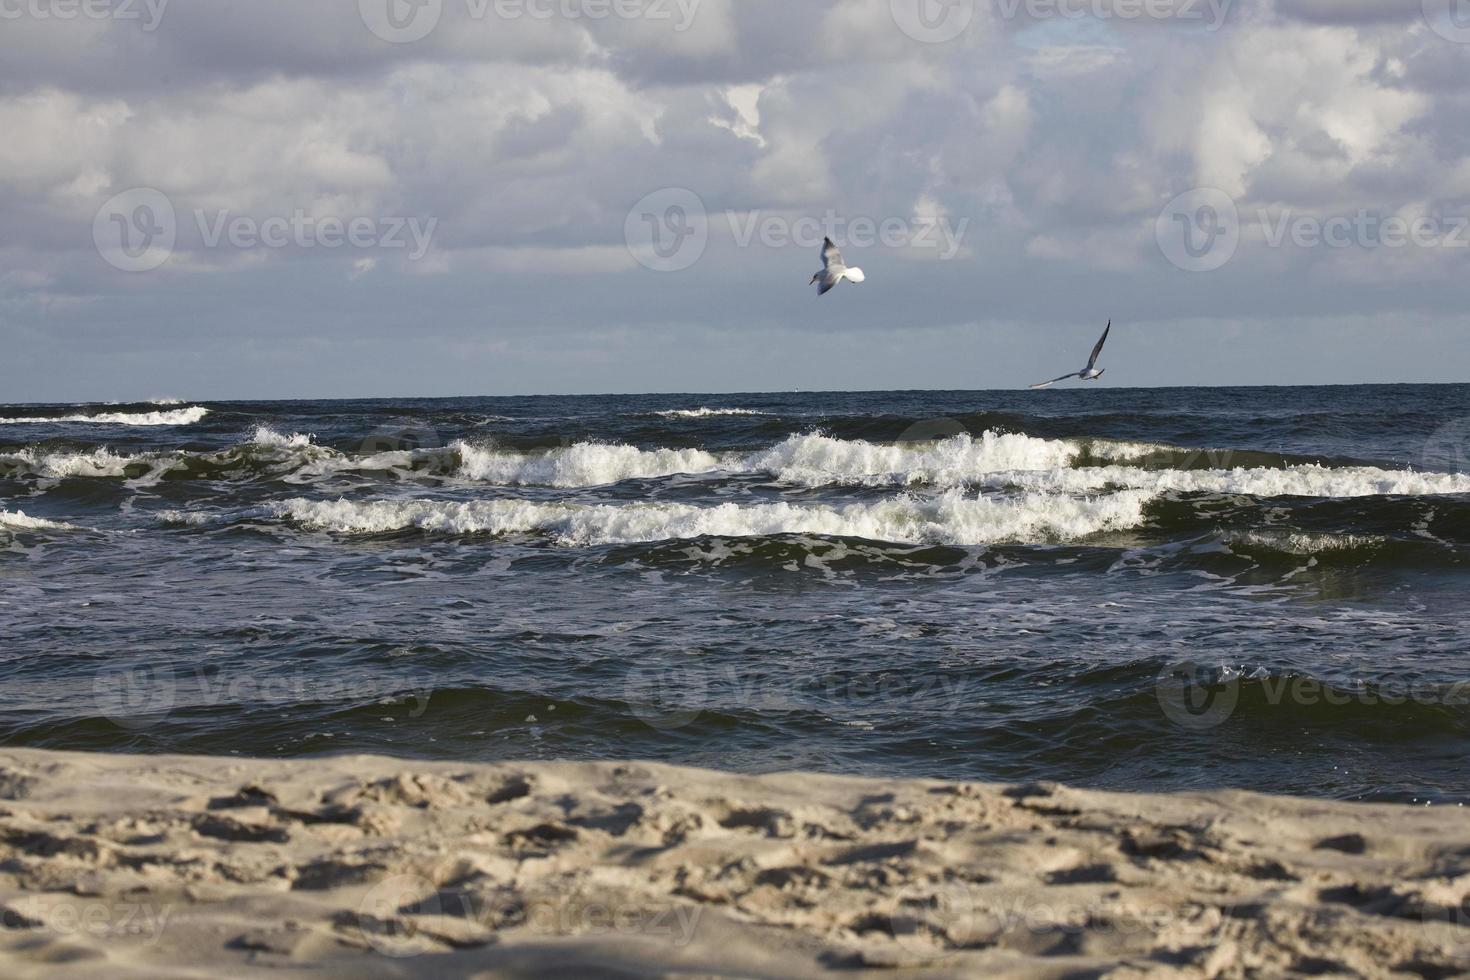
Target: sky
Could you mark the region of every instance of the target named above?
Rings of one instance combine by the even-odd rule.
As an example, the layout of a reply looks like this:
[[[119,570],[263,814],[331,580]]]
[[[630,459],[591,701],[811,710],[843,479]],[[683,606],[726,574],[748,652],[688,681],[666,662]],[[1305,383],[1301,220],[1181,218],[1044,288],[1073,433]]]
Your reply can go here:
[[[1107,318],[1116,324],[1102,362],[1107,386],[1464,381],[1470,370],[1470,0],[250,0],[0,0],[0,402],[112,400],[1019,387],[1082,367]],[[819,297],[809,284],[826,234],[867,277]]]

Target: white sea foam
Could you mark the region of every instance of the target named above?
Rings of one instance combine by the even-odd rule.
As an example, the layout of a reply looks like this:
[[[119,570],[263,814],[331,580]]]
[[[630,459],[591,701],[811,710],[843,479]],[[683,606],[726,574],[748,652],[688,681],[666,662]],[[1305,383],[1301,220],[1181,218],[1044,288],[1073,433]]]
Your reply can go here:
[[[460,455],[459,476],[470,480],[508,486],[529,485],[570,488],[606,485],[632,479],[647,479],[683,474],[702,474],[721,469],[725,465],[719,457],[698,449],[671,449],[641,450],[631,446],[584,443],[535,453],[526,453],[477,447],[457,441],[450,447]]]
[[[287,435],[278,432],[266,426],[260,426],[255,431],[250,441],[254,446],[273,448],[306,448],[312,446],[314,437],[308,434],[295,433]]]
[[[765,416],[771,413],[751,409],[739,408],[719,408],[701,407],[694,409],[678,409],[658,411],[651,413],[658,416],[668,418],[699,418],[719,416]]]
[[[1232,546],[1241,548],[1262,547],[1294,555],[1310,556],[1337,551],[1348,551],[1383,545],[1389,539],[1376,535],[1331,534],[1304,532],[1292,532],[1248,531],[1229,534],[1226,539]]]
[[[18,471],[47,479],[60,479],[78,477],[103,478],[120,478],[125,476],[125,468],[132,461],[132,457],[117,455],[102,447],[88,452],[47,452],[29,446],[13,453],[0,454],[0,473]]]
[[[1302,465],[1283,468],[1239,468],[1231,470],[1155,470],[1118,466],[991,474],[975,482],[1046,492],[1093,493],[1111,489],[1142,489],[1157,492],[1204,492],[1269,497],[1291,496],[1343,498],[1388,495],[1420,496],[1470,493],[1470,474],[1381,469],[1374,467],[1329,468],[1316,465]]]
[[[963,434],[939,441],[889,444],[839,439],[819,434],[794,435],[770,449],[750,454],[714,454],[699,450],[642,450],[626,445],[585,444],[532,453],[477,448],[458,443],[454,447],[462,456],[458,475],[472,481],[504,485],[539,485],[565,488],[599,486],[629,479],[718,473],[768,476],[780,483],[811,487],[838,485],[957,488],[967,486],[1008,487],[1051,493],[1094,493],[1118,489],[1226,493],[1259,496],[1355,497],[1377,495],[1428,495],[1470,493],[1470,475],[1361,467],[1330,468],[1317,465],[1205,470],[1148,469],[1123,465],[1076,467],[1085,449],[1092,458],[1137,459],[1168,449],[1144,444],[1062,440],[988,432],[978,437]]]
[[[110,413],[32,418],[0,418],[0,424],[48,424],[71,423],[135,426],[171,426],[196,424],[209,414],[209,410],[199,405],[186,408],[142,413]]]
[[[75,526],[68,524],[37,518],[29,517],[22,511],[15,512],[0,510],[0,529],[25,530],[76,530]]]
[[[999,434],[988,431],[978,438],[965,434],[934,442],[885,444],[839,439],[817,434],[795,435],[769,450],[749,457],[742,468],[749,472],[767,472],[782,482],[811,486],[838,484],[893,485],[924,484],[955,487],[988,473],[1017,470],[1050,470],[1069,466],[1082,450],[1078,444],[1017,434]]]
[[[605,504],[546,503],[517,500],[457,502],[433,501],[314,501],[299,498],[270,505],[273,513],[311,527],[343,533],[384,533],[415,528],[438,533],[545,533],[564,546],[591,546],[693,538],[708,535],[742,537],[795,534],[855,537],[896,543],[969,545],[1074,541],[1107,531],[1125,530],[1141,524],[1150,493],[1127,491],[1088,498],[1029,493],[1015,498],[975,497],[956,490],[929,497],[900,496],[877,502],[841,506],[780,503],[726,504],[710,507],[665,503]]]

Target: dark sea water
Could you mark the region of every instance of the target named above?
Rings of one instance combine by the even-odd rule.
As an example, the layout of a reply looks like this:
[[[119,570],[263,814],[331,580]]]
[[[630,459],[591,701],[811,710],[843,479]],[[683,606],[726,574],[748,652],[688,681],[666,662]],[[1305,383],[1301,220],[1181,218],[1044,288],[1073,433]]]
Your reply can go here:
[[[991,780],[1051,779],[1121,789],[1235,787],[1356,799],[1449,802],[1470,800],[1470,386],[1378,387],[638,396],[0,407],[0,742],[62,749],[299,756],[359,752],[460,759],[645,758],[740,770],[798,769]]]

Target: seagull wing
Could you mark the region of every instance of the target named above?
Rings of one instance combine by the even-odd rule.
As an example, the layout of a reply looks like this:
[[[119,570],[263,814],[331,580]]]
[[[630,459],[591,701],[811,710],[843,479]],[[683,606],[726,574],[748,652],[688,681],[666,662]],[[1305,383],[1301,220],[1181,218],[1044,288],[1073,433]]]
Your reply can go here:
[[[1051,380],[1046,382],[1036,384],[1029,386],[1033,390],[1047,388],[1060,381],[1075,377],[1079,377],[1082,372],[1073,372]]]
[[[828,236],[824,241],[822,253],[825,270],[839,272],[845,268],[845,263],[841,254],[836,246]]]
[[[1087,371],[1094,368],[1110,332],[1111,324],[1110,319],[1104,332],[1094,348],[1087,366]]]

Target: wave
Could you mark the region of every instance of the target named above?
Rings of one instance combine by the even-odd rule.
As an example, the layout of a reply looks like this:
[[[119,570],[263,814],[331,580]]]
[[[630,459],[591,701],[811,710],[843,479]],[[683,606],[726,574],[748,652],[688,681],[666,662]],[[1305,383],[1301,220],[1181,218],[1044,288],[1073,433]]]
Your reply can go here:
[[[1309,464],[1274,469],[1266,468],[1223,470],[1151,470],[1135,467],[1116,466],[991,474],[972,482],[1038,491],[1084,493],[1116,489],[1143,489],[1161,492],[1232,494],[1259,497],[1322,497],[1343,498],[1377,496],[1426,496],[1470,493],[1470,474],[1428,472],[1360,467],[1332,468]]]
[[[312,446],[314,442],[314,437],[308,434],[294,433],[290,435],[285,435],[267,426],[259,426],[249,441],[254,446],[277,448],[306,448]]]
[[[46,479],[87,478],[125,478],[129,464],[134,463],[135,457],[117,455],[104,448],[83,452],[66,451],[50,452],[28,447],[11,453],[0,454],[0,478],[30,476]]]
[[[173,426],[197,424],[209,414],[209,410],[201,406],[191,406],[183,409],[137,413],[108,413],[45,417],[20,417],[0,418],[0,425],[25,425],[75,423],[132,426]]]
[[[74,525],[37,518],[27,516],[23,511],[10,511],[0,510],[0,530],[77,530]]]
[[[877,502],[842,506],[771,503],[708,506],[662,503],[610,504],[547,503],[518,500],[456,502],[436,501],[322,501],[297,498],[268,505],[267,512],[311,528],[350,534],[383,534],[410,530],[454,534],[542,534],[565,546],[579,547],[707,537],[763,537],[798,534],[846,537],[897,543],[971,546],[998,543],[1040,544],[1078,541],[1104,532],[1125,530],[1142,524],[1150,494],[1133,490],[1085,499],[1030,494],[1015,498],[974,497],[950,490],[935,497],[919,498],[906,495]]]
[[[633,479],[712,474],[768,476],[778,483],[815,488],[835,485],[956,488],[980,486],[1055,493],[1096,493],[1120,489],[1235,494],[1263,497],[1349,497],[1383,495],[1436,495],[1470,493],[1470,475],[1361,467],[1332,468],[1313,463],[1226,469],[1154,469],[1115,463],[1156,458],[1169,447],[1097,440],[1048,440],[1025,435],[987,432],[978,437],[964,434],[933,442],[887,444],[838,439],[819,434],[794,435],[770,449],[750,454],[665,449],[643,450],[632,446],[585,443],[558,449],[531,452],[478,448],[459,442],[450,447],[461,456],[457,477],[504,486],[596,487]]]
[[[480,448],[458,441],[450,447],[459,457],[457,475],[468,480],[508,486],[527,485],[568,488],[608,485],[632,479],[647,479],[686,474],[707,474],[723,468],[728,464],[718,456],[698,449],[671,449],[641,450],[631,446],[584,443],[549,451],[527,453]]]
[[[1470,474],[1297,463],[1227,468],[1154,468],[1144,464],[1179,450],[1145,444],[1091,440],[1047,439],[1012,433],[963,434],[927,442],[885,443],[840,439],[818,433],[794,435],[763,451],[716,453],[700,449],[642,448],[619,444],[588,443],[531,451],[455,442],[449,446],[351,454],[317,444],[311,435],[260,428],[242,445],[209,454],[178,452],[122,456],[105,449],[49,451],[34,446],[0,455],[0,478],[122,478],[145,484],[162,479],[267,479],[305,486],[351,475],[458,483],[574,489],[607,486],[627,481],[677,477],[759,477],[782,485],[810,488],[837,486],[956,489],[994,488],[1053,494],[1094,494],[1123,490],[1275,497],[1347,498],[1373,496],[1426,496],[1470,493]]]
[[[679,409],[656,411],[646,414],[667,418],[701,418],[721,416],[767,416],[771,413],[751,409],[739,408],[719,408],[702,407],[695,409]]]
[[[1284,555],[1310,557],[1343,552],[1373,551],[1384,547],[1391,542],[1387,536],[1368,534],[1336,534],[1282,530],[1258,530],[1227,534],[1223,539],[1229,547],[1249,550],[1264,549]]]

